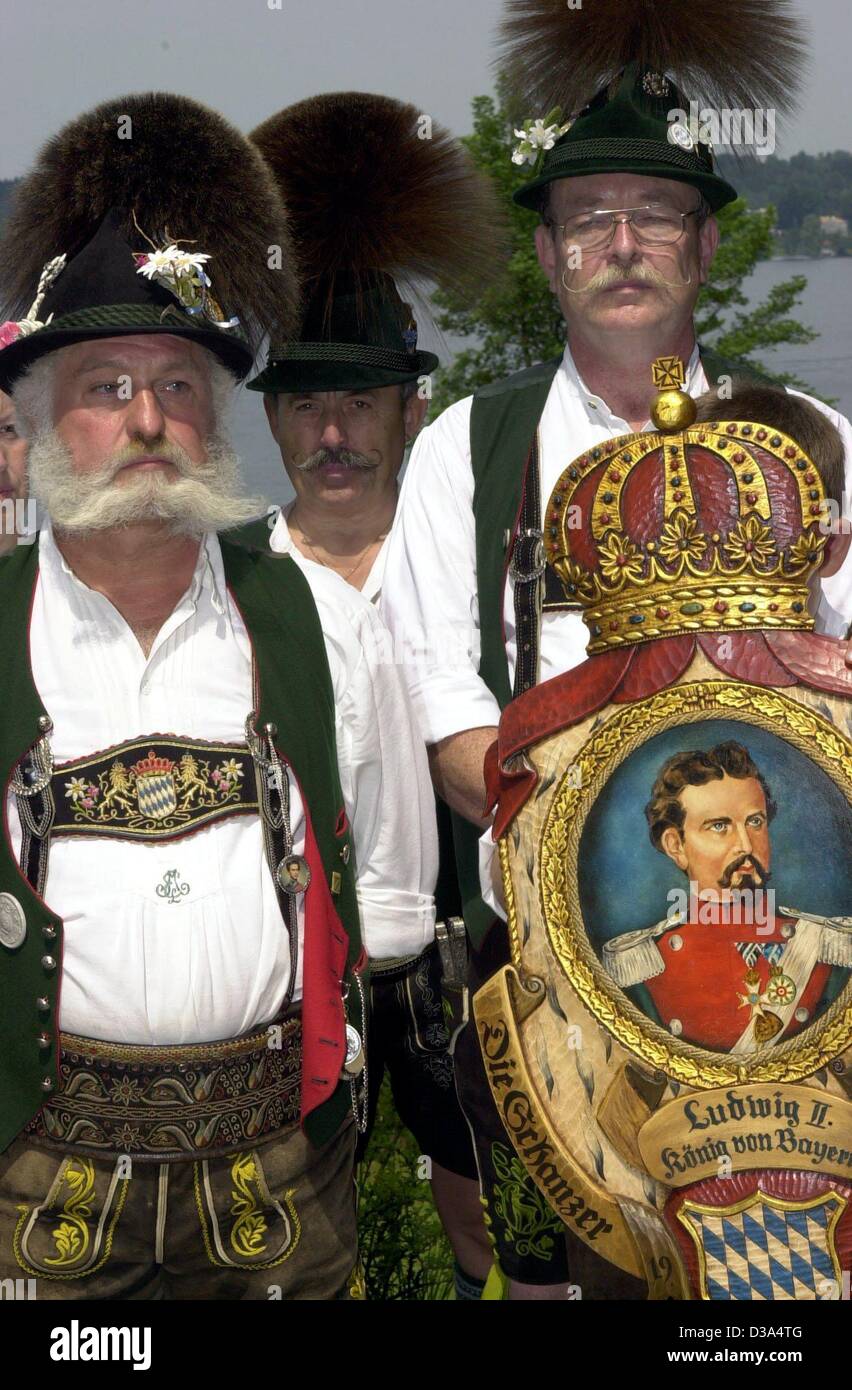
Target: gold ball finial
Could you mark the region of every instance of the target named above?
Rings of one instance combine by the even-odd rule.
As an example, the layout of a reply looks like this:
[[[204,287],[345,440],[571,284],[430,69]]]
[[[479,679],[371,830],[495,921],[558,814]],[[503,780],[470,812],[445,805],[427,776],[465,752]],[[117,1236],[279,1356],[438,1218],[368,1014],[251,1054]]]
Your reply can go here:
[[[658,429],[665,432],[675,432],[687,429],[695,421],[697,410],[696,402],[685,392],[675,389],[661,391],[651,406],[651,420]]]
[[[680,431],[686,429],[694,422],[697,412],[696,404],[683,389],[685,378],[685,369],[682,360],[675,356],[657,358],[652,365],[652,380],[659,393],[651,408],[651,419],[660,431]]]

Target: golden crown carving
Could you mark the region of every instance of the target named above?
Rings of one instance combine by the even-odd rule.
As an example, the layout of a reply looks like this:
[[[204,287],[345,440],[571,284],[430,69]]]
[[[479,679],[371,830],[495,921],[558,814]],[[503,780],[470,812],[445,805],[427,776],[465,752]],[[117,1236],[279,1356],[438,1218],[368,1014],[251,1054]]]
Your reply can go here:
[[[671,428],[608,440],[574,460],[559,478],[545,510],[544,551],[569,603],[581,608],[590,630],[589,654],[655,638],[689,632],[813,628],[808,608],[808,579],[821,562],[828,537],[825,491],[817,468],[792,438],[771,427],[750,420],[680,425],[695,418],[695,404],[671,381],[673,359],[666,359],[670,376],[654,375],[663,390],[655,405],[654,420]]]

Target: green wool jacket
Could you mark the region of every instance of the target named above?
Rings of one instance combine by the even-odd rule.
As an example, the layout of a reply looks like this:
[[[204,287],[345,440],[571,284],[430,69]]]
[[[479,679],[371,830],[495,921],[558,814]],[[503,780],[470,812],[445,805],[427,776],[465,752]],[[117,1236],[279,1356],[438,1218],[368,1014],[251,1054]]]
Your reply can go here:
[[[329,904],[325,922],[345,981],[353,982],[353,967],[363,958],[355,886],[355,865],[338,772],[333,690],[319,618],[307,582],[295,562],[221,540],[227,583],[248,629],[254,648],[259,688],[258,728],[269,721],[277,726],[276,746],[292,767],[308,809],[326,881],[317,901]],[[0,944],[0,1152],[4,1150],[35,1114],[58,1079],[58,1012],[64,923],[28,885],[12,851],[4,815],[4,832],[0,840],[0,894],[11,894],[25,910],[27,931],[16,949]],[[0,559],[0,758],[7,789],[14,766],[39,737],[39,719],[47,713],[34,685],[29,656],[29,622],[38,569],[38,543]],[[332,1137],[343,1121],[351,1104],[349,1083],[340,1081],[341,1059],[335,1054],[311,1068],[311,1075],[325,1071],[325,1098],[304,1119],[305,1134],[318,1146]],[[347,1004],[350,1021],[364,1034],[357,987],[350,989]],[[321,1039],[305,1037],[304,1044],[316,1056]],[[50,1036],[50,1048],[39,1046],[38,1034]],[[325,981],[325,1006],[332,998]]]
[[[471,464],[474,477],[473,507],[476,539],[476,565],[481,647],[480,675],[503,709],[511,701],[512,693],[502,627],[504,581],[509,555],[504,536],[513,536],[519,513],[526,460],[560,361],[561,356],[479,389],[474,395],[470,425]],[[473,943],[480,944],[495,917],[480,897],[478,854],[479,829],[455,813],[453,817],[454,842],[466,924]],[[726,359],[710,350],[700,349],[701,362],[711,387],[724,375],[741,376],[769,381],[748,364]],[[566,443],[566,465],[573,456],[570,439]]]

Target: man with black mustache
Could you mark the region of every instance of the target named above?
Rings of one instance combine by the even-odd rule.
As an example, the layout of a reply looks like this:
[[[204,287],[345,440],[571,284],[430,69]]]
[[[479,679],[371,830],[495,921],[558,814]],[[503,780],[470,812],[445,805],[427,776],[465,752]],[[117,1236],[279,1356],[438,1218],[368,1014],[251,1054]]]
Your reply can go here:
[[[776,809],[767,783],[744,746],[731,740],[706,751],[686,751],[669,758],[659,771],[645,813],[652,843],[688,876],[690,908],[649,928],[615,937],[603,947],[603,961],[612,976],[656,1022],[688,1042],[722,1051],[752,1052],[789,1038],[821,1014],[847,981],[849,971],[839,963],[847,957],[851,925],[849,918],[825,919],[780,906],[775,912],[772,892],[765,911],[763,901],[771,863],[769,826]]]
[[[251,138],[271,168],[286,199],[307,291],[298,341],[272,342],[266,368],[248,385],[263,394],[267,418],[296,498],[269,524],[253,525],[247,535],[296,561],[311,582],[331,569],[344,582],[342,603],[355,587],[376,607],[382,598],[385,563],[406,448],[422,426],[437,356],[418,347],[418,327],[405,287],[417,274],[445,286],[484,277],[495,262],[496,201],[457,142],[439,126],[425,128],[417,107],[369,93],[343,92],[314,97],[276,113],[254,131]],[[409,942],[369,932],[371,1021],[367,1044],[370,1085],[368,1130],[358,1149],[363,1157],[386,1071],[398,1114],[428,1160],[433,1196],[456,1257],[456,1298],[478,1300],[492,1262],[482,1215],[472,1141],[455,1092],[451,1036],[442,1001],[442,959],[431,929],[425,945],[411,904],[413,930]],[[399,809],[394,823],[371,851],[371,872],[401,899],[401,860],[422,835],[434,833],[434,802],[429,778],[393,779],[390,759],[383,783]],[[441,866],[435,893],[439,919],[449,919],[464,952],[448,813],[439,807]],[[388,642],[379,659],[401,661]],[[367,852],[355,836],[354,857],[360,863]],[[381,740],[384,713],[374,713]],[[420,885],[430,894],[435,880]]]
[[[347,390],[302,390],[266,394],[264,402],[271,430],[279,447],[284,467],[296,493],[295,501],[278,517],[272,538],[273,549],[290,551],[294,547],[307,559],[331,569],[375,602],[380,591],[386,541],[396,508],[399,476],[407,446],[422,423],[428,401],[418,395],[416,381]]]

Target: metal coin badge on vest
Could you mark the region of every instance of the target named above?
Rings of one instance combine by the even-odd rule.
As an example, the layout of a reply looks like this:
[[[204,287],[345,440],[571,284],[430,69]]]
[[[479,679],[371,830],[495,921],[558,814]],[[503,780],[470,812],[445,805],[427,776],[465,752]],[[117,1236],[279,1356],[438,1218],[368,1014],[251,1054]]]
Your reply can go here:
[[[0,892],[0,943],[9,950],[13,950],[20,946],[25,939],[27,931],[27,925],[25,912],[19,901],[12,894]]]
[[[343,1071],[346,1076],[359,1076],[364,1067],[365,1059],[363,1044],[360,1033],[353,1025],[346,1023],[346,1056]]]
[[[476,992],[472,1009],[490,1088],[518,1162],[572,1234],[649,1299],[839,1299],[852,1262],[852,685],[842,641],[813,634],[808,582],[825,557],[829,513],[817,449],[811,457],[772,416],[794,421],[786,395],[766,388],[760,418],[738,418],[735,397],[703,424],[683,391],[683,363],[660,360],[654,383],[666,397],[651,416],[658,430],[607,441],[573,461],[558,480],[545,509],[547,564],[559,582],[579,596],[590,635],[586,662],[521,694],[502,712],[495,823],[513,959]]]

